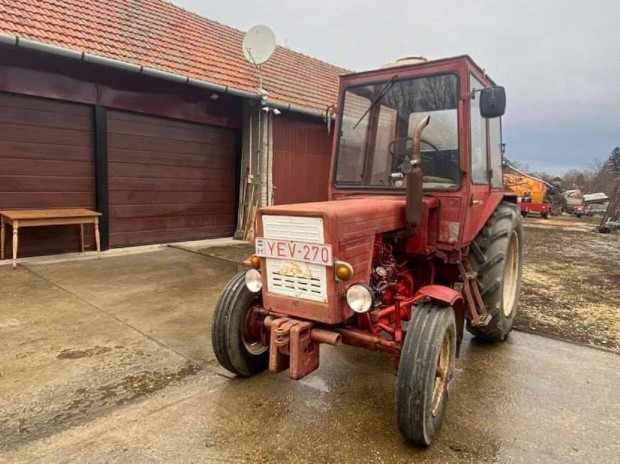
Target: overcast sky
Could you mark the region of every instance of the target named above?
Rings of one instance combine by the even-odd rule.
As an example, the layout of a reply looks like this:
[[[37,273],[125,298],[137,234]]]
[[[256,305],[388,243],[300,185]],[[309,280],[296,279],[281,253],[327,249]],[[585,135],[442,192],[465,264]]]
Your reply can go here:
[[[620,145],[620,0],[537,0],[471,0],[418,1],[410,0],[314,0],[310,1],[244,0],[211,1],[197,0],[171,0],[175,4],[241,30],[247,30],[255,24],[266,24],[274,30],[278,44],[339,66],[357,70],[372,69],[406,55],[421,54],[431,60],[468,53],[499,84],[507,88],[508,106],[504,122],[504,140],[507,144],[507,157],[527,163],[533,169],[560,174],[568,169],[585,167],[596,158],[605,159],[614,147]]]

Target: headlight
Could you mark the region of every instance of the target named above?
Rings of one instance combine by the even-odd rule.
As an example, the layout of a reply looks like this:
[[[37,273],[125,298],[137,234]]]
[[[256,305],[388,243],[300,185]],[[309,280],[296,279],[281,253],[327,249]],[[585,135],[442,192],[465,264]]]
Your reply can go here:
[[[349,287],[346,294],[346,299],[349,306],[352,310],[358,313],[364,313],[370,310],[374,303],[374,292],[368,285],[361,283],[356,283]]]
[[[256,293],[260,291],[262,287],[262,279],[261,275],[259,271],[255,269],[251,269],[246,272],[245,277],[245,282],[246,286],[251,292]]]

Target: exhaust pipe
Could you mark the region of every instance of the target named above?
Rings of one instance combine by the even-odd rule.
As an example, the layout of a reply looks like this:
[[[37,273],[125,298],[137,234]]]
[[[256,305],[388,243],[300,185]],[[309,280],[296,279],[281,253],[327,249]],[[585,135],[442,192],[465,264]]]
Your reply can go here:
[[[430,122],[430,115],[420,121],[415,129],[413,139],[413,150],[410,162],[412,168],[407,176],[406,218],[411,232],[414,233],[420,221],[422,208],[423,182],[423,174],[421,166],[421,152],[422,132],[427,127]]]

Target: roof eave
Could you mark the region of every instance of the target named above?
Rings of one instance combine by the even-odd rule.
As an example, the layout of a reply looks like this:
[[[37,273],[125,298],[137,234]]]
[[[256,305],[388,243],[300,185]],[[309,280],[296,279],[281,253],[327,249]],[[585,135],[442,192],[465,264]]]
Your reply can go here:
[[[20,48],[88,63],[115,69],[126,72],[131,72],[165,80],[173,81],[180,84],[247,99],[260,100],[263,96],[260,92],[256,93],[234,88],[224,85],[152,68],[141,66],[136,64],[57,46],[15,36],[0,34],[0,46]],[[275,101],[270,101],[269,106],[277,108],[282,111],[289,111],[308,116],[325,119],[325,112],[307,108],[287,102]]]

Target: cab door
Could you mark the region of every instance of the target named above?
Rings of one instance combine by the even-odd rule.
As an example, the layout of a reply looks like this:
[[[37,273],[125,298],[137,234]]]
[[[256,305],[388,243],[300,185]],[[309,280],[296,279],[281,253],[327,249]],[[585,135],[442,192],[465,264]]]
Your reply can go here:
[[[480,115],[480,91],[486,86],[475,76],[469,73],[469,89],[473,98],[469,99],[469,145],[470,175],[471,183],[464,232],[462,241],[466,244],[472,241],[480,231],[486,222],[489,216],[501,199],[502,195],[500,190],[493,191],[492,181],[498,176],[501,180],[501,153],[499,170],[496,174],[491,166],[497,164],[491,162],[489,137],[490,139],[489,121]]]

